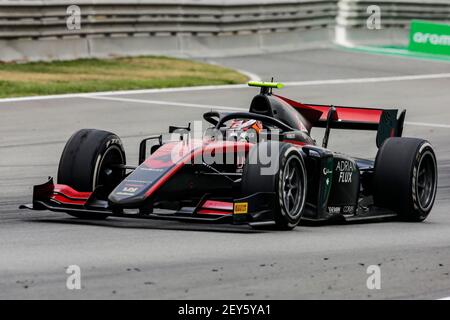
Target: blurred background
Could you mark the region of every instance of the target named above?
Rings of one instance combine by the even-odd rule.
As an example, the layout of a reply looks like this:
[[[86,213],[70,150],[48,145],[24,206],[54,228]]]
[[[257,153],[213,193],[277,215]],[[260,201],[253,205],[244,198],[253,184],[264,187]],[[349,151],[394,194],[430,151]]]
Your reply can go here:
[[[240,55],[265,52],[276,52],[324,46],[335,44],[344,46],[369,45],[382,50],[402,50],[409,45],[409,34],[412,20],[416,19],[446,23],[450,22],[450,1],[446,0],[168,0],[32,0],[0,0],[0,61],[22,61],[146,55],[159,55],[205,57]]]

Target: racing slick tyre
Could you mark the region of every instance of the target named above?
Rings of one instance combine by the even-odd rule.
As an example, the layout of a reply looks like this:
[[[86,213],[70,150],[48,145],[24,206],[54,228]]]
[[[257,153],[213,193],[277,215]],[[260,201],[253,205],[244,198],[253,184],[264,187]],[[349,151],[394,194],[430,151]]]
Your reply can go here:
[[[59,184],[65,184],[80,192],[93,192],[97,186],[103,186],[105,197],[123,180],[125,173],[123,169],[110,169],[115,165],[126,165],[125,153],[120,138],[114,134],[106,131],[93,129],[83,129],[74,133],[68,141],[62,153],[58,169],[58,174],[57,179]],[[105,219],[108,215],[79,213],[81,214],[71,212],[70,215],[80,218],[89,219]]]
[[[263,142],[254,146],[248,154],[244,168],[242,179],[242,189],[244,196],[260,192],[270,192],[275,194],[275,206],[274,217],[276,228],[280,230],[290,230],[296,227],[300,221],[303,211],[306,197],[307,179],[306,170],[303,158],[298,149],[290,144],[285,143]],[[271,161],[267,164],[262,164],[259,154],[259,150],[262,150],[261,155],[270,155]],[[272,156],[271,151],[277,153]]]
[[[412,138],[400,138],[396,137],[387,139],[380,148],[377,154],[375,162],[374,185],[374,204],[379,207],[391,209],[396,212],[402,220],[418,222],[425,220],[432,208],[435,199],[437,187],[437,164],[435,154],[431,145],[428,141],[422,139]]]

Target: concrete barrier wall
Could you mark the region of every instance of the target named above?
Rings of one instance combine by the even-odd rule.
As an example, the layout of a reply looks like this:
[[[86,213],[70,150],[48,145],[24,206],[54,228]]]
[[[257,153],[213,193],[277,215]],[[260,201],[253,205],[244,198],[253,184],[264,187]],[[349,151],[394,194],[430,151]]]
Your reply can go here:
[[[365,22],[368,16],[366,9],[371,4],[379,5],[383,9],[383,30],[400,29],[403,33],[412,17],[444,21],[449,21],[450,0],[394,0],[390,1],[364,0],[163,0],[0,0],[0,61],[19,61],[65,59],[88,57],[107,57],[131,55],[160,54],[179,56],[216,56],[249,54],[267,51],[282,51],[326,45],[334,41],[334,26],[361,33],[363,38],[366,33]],[[80,9],[80,28],[71,29],[67,27],[67,8],[75,3]]]
[[[68,59],[84,57],[103,57],[123,55],[164,54],[183,56],[214,56],[247,54],[265,51],[294,49],[326,43],[332,38],[337,5],[337,0],[243,0],[239,1],[195,0],[160,1],[150,0],[40,1],[0,0],[0,59],[6,61],[15,60]],[[67,28],[67,7],[74,4],[78,5],[81,11],[81,24],[79,29],[71,30]]]

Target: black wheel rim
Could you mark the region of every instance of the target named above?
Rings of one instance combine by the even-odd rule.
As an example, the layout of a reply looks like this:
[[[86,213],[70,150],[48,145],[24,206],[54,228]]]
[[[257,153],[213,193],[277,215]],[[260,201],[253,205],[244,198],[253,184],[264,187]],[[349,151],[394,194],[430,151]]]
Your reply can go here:
[[[297,218],[300,213],[300,209],[302,205],[303,201],[303,179],[301,165],[300,161],[296,157],[292,157],[288,159],[283,172],[283,181],[282,190],[283,202],[287,215],[293,219]]]
[[[98,173],[96,181],[94,188],[98,186],[103,186],[106,193],[110,192],[122,181],[124,174],[124,169],[120,169],[114,166],[125,164],[122,152],[117,146],[111,146],[105,153],[102,158],[98,169]]]
[[[426,211],[431,207],[433,203],[436,190],[436,166],[434,157],[430,151],[424,153],[419,163],[416,179],[416,192],[418,199],[419,204],[422,210]]]

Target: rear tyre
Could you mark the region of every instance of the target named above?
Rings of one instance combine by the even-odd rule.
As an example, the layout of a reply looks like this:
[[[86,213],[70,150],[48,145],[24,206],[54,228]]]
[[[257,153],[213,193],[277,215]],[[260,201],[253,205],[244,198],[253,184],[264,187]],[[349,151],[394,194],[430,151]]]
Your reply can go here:
[[[271,149],[272,142],[263,142],[254,146],[250,151],[246,161],[242,178],[242,191],[245,196],[260,192],[274,192],[276,201],[274,215],[276,228],[280,230],[290,230],[296,227],[300,221],[304,208],[306,196],[307,181],[305,165],[303,158],[298,149],[289,144],[279,143],[279,148],[275,149]],[[278,154],[271,155],[271,166],[262,164],[257,154],[261,148],[262,154],[267,155],[271,150]],[[275,172],[271,172],[270,168],[275,168]]]
[[[82,129],[73,134],[67,143],[62,153],[58,170],[58,183],[67,185],[78,191],[85,192],[93,192],[97,186],[103,186],[106,196],[123,180],[125,172],[120,169],[110,169],[115,165],[126,165],[125,153],[120,138],[114,134],[106,131],[91,129]],[[73,216],[86,219],[105,219],[108,215],[67,213]]]
[[[433,206],[436,194],[437,186],[437,164],[435,154],[431,145],[428,141],[422,139],[412,138],[396,138],[388,138],[379,149],[375,162],[374,187],[374,204],[377,206],[390,209],[398,213],[399,217],[403,220],[407,221],[420,222],[426,219],[430,212]]]

